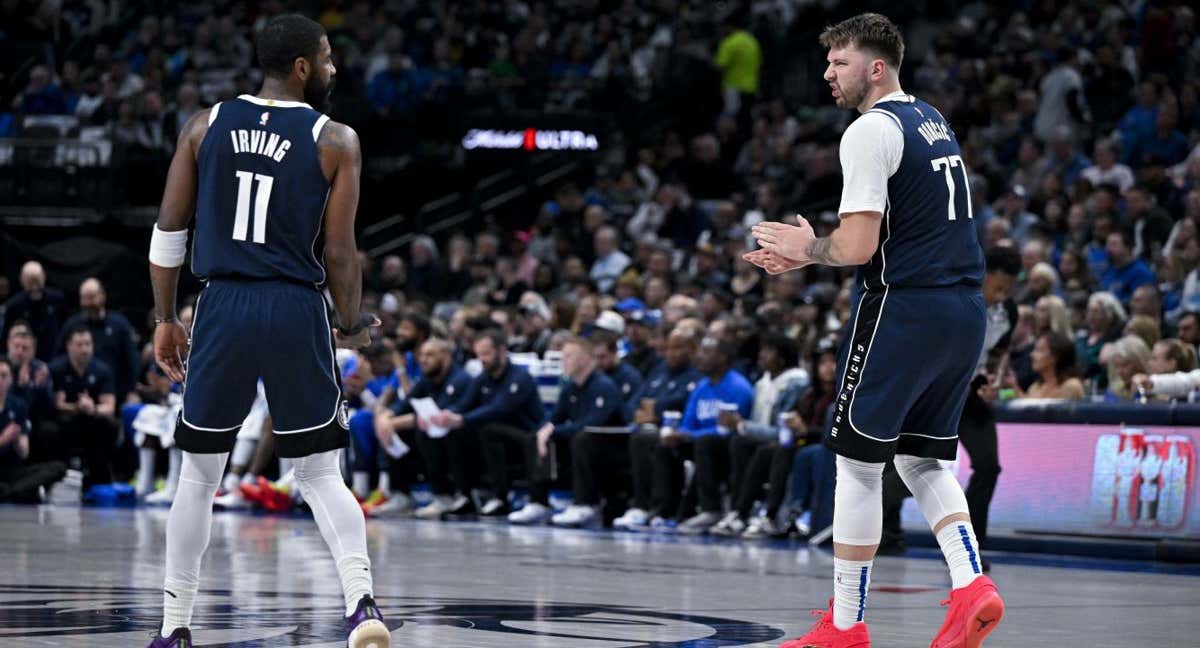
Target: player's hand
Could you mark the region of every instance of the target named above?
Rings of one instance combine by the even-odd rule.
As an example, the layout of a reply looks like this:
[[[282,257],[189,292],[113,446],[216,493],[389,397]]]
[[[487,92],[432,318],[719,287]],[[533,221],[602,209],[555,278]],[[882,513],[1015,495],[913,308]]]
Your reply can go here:
[[[978,388],[976,393],[983,401],[989,404],[995,403],[998,397],[998,390],[990,378]]]
[[[801,215],[796,215],[797,225],[793,226],[777,222],[762,222],[755,225],[752,230],[752,234],[762,248],[783,258],[789,259],[803,267],[813,262],[808,255],[808,247],[816,238],[813,228]]]
[[[173,382],[180,383],[184,382],[184,362],[189,352],[189,341],[187,332],[177,320],[157,323],[154,333],[154,354],[157,364]]]
[[[1136,374],[1131,380],[1133,388],[1148,394],[1153,394],[1153,382],[1150,375],[1145,374]]]
[[[803,267],[803,264],[792,259],[788,259],[764,249],[760,249],[743,255],[743,259],[760,268],[765,269],[769,275],[776,275]]]
[[[364,325],[360,330],[353,334],[345,337],[337,327],[332,330],[335,338],[335,344],[338,348],[353,349],[357,350],[368,346],[371,342],[371,329],[380,327],[382,323],[378,317],[368,313],[362,313],[361,318]]]

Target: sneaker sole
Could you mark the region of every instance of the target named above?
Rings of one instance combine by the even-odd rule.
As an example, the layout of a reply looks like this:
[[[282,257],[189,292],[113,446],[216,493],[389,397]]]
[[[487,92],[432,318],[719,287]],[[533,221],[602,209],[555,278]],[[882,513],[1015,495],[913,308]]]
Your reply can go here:
[[[382,621],[372,619],[368,620],[357,626],[348,639],[347,643],[349,648],[391,648],[390,633]]]
[[[1005,611],[1005,605],[998,593],[992,592],[976,603],[968,617],[968,624],[966,632],[958,641],[944,644],[938,648],[980,648],[986,639],[996,628],[1003,618]]]

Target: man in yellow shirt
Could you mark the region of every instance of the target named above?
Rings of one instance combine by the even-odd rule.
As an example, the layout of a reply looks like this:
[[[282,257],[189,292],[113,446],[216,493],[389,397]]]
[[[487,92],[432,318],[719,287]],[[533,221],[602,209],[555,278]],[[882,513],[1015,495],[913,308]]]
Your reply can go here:
[[[736,16],[730,16],[723,21],[721,28],[722,38],[718,46],[715,63],[722,76],[725,115],[738,115],[739,126],[749,128],[749,111],[754,97],[758,92],[762,59],[761,48],[756,38],[742,27],[741,22]]]

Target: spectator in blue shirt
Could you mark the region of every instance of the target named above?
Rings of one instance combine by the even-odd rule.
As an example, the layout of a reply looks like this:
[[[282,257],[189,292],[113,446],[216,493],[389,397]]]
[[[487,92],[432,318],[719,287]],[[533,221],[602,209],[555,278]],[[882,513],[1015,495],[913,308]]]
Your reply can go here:
[[[416,445],[425,464],[424,474],[431,485],[435,497],[433,502],[416,511],[416,515],[424,519],[437,519],[448,513],[467,514],[475,512],[470,493],[476,482],[477,466],[467,464],[471,449],[465,446],[465,433],[458,429],[436,439],[429,435],[429,421],[418,416],[412,404],[415,399],[430,398],[442,410],[460,409],[460,403],[470,395],[471,377],[453,362],[451,344],[444,339],[432,338],[422,344],[417,353],[422,375],[406,396],[376,414],[375,431],[381,448],[385,450],[392,445],[394,436],[398,434],[405,445]],[[372,514],[378,516],[400,512],[408,508],[409,498],[394,493],[407,491],[414,473],[413,454],[409,453],[398,459],[383,452],[385,473],[393,493],[387,503],[372,509]]]
[[[473,344],[473,350],[484,371],[473,381],[469,396],[455,404],[458,409],[443,410],[430,421],[435,425],[453,430],[466,428],[468,434],[478,434],[486,471],[494,495],[481,507],[480,514],[487,516],[496,516],[508,513],[507,497],[510,486],[508,452],[528,458],[530,443],[544,418],[544,411],[535,380],[525,368],[516,366],[508,360],[506,335],[498,329],[490,329],[479,334]]]
[[[518,524],[539,523],[550,517],[549,487],[557,472],[559,477],[571,466],[571,483],[574,491],[574,503],[563,513],[553,516],[553,523],[562,526],[585,526],[597,520],[602,477],[607,477],[610,484],[629,465],[624,434],[613,434],[611,428],[622,428],[621,398],[616,385],[597,365],[598,349],[591,340],[575,337],[564,342],[562,350],[563,373],[566,380],[549,421],[539,429],[528,454],[530,489],[530,501],[525,507],[509,515],[509,521]],[[589,428],[609,428],[609,432],[589,431]]]
[[[1188,137],[1178,129],[1178,109],[1175,105],[1165,103],[1158,108],[1154,128],[1150,133],[1139,138],[1131,154],[1131,166],[1138,168],[1153,164],[1172,166],[1181,162],[1187,157],[1190,149]]]
[[[1123,305],[1128,305],[1135,290],[1140,286],[1154,284],[1156,280],[1153,270],[1143,261],[1133,256],[1133,237],[1129,232],[1120,229],[1108,235],[1106,248],[1110,265],[1101,278],[1100,285],[1102,290],[1114,293]]]
[[[719,342],[713,338],[704,338],[696,358],[696,367],[704,377],[690,397],[679,429],[668,435],[665,443],[656,455],[655,480],[663,480],[660,491],[669,494],[664,506],[677,505],[683,486],[682,464],[686,460],[692,460],[700,449],[699,439],[712,435],[728,435],[731,431],[729,420],[719,422],[719,414],[722,403],[736,405],[737,415],[744,419],[751,418],[754,398],[754,388],[744,376],[731,368],[736,356],[734,348],[727,342]],[[720,509],[720,504],[709,501],[707,492],[701,504],[702,514],[691,517],[691,511],[678,511],[682,515],[690,516],[679,528],[681,532],[702,533],[720,521],[720,514],[711,511]]]

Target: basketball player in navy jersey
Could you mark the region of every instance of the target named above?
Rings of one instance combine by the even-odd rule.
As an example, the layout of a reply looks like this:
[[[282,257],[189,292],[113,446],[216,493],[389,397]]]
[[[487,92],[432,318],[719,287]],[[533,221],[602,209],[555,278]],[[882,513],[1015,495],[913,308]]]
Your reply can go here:
[[[163,623],[150,648],[192,648],[189,630],[202,556],[209,540],[213,499],[237,432],[255,398],[257,380],[262,379],[273,422],[278,456],[294,459],[296,480],[336,561],[345,600],[347,644],[352,648],[387,648],[390,634],[374,601],[362,511],[340,476],[339,453],[348,443],[348,427],[333,347],[359,348],[370,342],[367,328],[379,322],[360,313],[361,280],[353,228],[359,192],[361,157],[357,133],[320,112],[328,98],[335,70],[328,41],[320,24],[296,14],[272,18],[257,36],[258,57],[265,76],[260,92],[216,104],[190,119],[179,136],[149,254],[156,307],[155,358],[173,380],[184,382],[184,401],[175,441],[184,452],[180,485],[168,518]],[[176,318],[176,286],[185,255],[188,222],[195,219],[191,270],[207,282],[196,303],[190,337]],[[319,287],[327,283],[336,317],[332,322]],[[323,263],[315,247],[323,232]]]
[[[798,225],[762,223],[753,230],[761,248],[745,257],[774,275],[813,264],[857,267],[854,315],[841,350],[837,407],[826,444],[838,454],[833,530],[835,579],[833,604],[806,636],[784,644],[784,648],[866,648],[870,641],[864,613],[872,565],[882,530],[882,471],[891,458],[937,537],[951,572],[952,588],[947,618],[932,643],[933,648],[977,648],[1002,618],[1004,606],[993,582],[981,573],[979,551],[964,495],[952,472],[938,461],[956,458],[957,425],[984,340],[986,313],[981,288],[985,264],[972,219],[967,173],[954,132],[934,107],[901,91],[898,77],[904,46],[898,28],[885,17],[868,12],[827,28],[819,37],[829,63],[824,76],[839,107],[856,109],[862,114],[846,129],[839,147],[844,179],[839,229],[821,239],[801,216]]]

